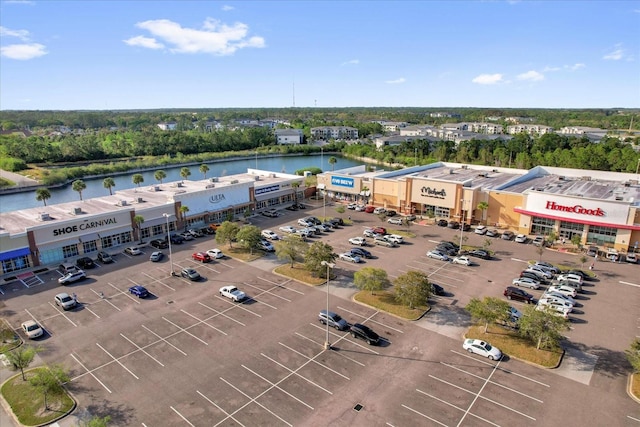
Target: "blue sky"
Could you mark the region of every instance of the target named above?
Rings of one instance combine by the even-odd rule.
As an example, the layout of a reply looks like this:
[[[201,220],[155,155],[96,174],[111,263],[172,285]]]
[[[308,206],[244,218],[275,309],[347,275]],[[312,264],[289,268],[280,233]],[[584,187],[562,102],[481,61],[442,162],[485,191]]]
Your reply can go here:
[[[0,0],[0,109],[39,110],[181,108],[290,107],[295,102],[296,107],[494,107],[585,108],[640,107],[640,1],[305,1],[244,1],[228,2],[202,1],[58,1]]]

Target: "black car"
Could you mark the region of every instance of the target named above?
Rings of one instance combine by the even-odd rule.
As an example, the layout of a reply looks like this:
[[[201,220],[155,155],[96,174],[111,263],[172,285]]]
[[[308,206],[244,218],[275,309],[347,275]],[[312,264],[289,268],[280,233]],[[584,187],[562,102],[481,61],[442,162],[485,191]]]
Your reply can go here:
[[[451,255],[456,255],[458,252],[458,250],[449,246],[442,245],[438,245],[435,249],[448,255],[453,256]]]
[[[523,271],[520,273],[520,277],[525,277],[533,279],[543,284],[545,284],[549,282],[545,279],[541,277],[540,277],[534,273],[527,271]]]
[[[492,258],[490,253],[488,251],[481,249],[477,249],[475,250],[470,251],[466,254],[468,255],[476,257],[483,259],[488,260]]]
[[[389,211],[385,211],[387,212],[385,213],[387,217],[393,217],[397,215],[397,212],[393,210],[387,210]]]
[[[350,330],[351,336],[355,338],[359,338],[364,340],[370,345],[378,344],[379,340],[379,335],[372,330],[368,327],[364,325],[356,323],[356,324],[351,325]]]
[[[431,293],[438,296],[445,296],[445,292],[443,287],[439,285],[432,283],[431,284]]]
[[[91,258],[87,257],[82,257],[78,259],[77,258],[76,264],[79,268],[84,269],[92,268],[95,267],[95,263]]]
[[[171,242],[173,244],[181,244],[183,243],[185,239],[181,236],[176,234],[174,234],[170,236]]]
[[[199,229],[199,231],[204,235],[213,235],[217,232],[213,229],[208,227],[207,227]]]
[[[361,248],[352,248],[350,252],[362,258],[362,257],[367,258],[372,258],[372,256],[371,252]]]
[[[459,222],[455,221],[450,221],[447,223],[447,227],[451,229],[458,229],[460,226]]]
[[[328,221],[330,222],[341,226],[344,225],[344,220],[341,218],[336,217],[331,219]]]
[[[466,232],[466,231],[470,231],[471,229],[471,228],[470,224],[466,223],[463,223],[461,226],[462,230]]]
[[[507,287],[503,293],[509,300],[515,300],[530,304],[534,302],[534,299],[533,295],[529,294],[522,289],[510,286],[511,287]]]
[[[451,241],[442,241],[441,240],[440,245],[446,245],[451,247],[457,250],[459,250],[459,245]]]
[[[151,241],[150,244],[152,247],[160,249],[164,249],[168,247],[168,242],[167,244],[166,240],[157,239]]]
[[[442,219],[438,220],[436,224],[441,227],[447,227],[448,223],[446,220]]]

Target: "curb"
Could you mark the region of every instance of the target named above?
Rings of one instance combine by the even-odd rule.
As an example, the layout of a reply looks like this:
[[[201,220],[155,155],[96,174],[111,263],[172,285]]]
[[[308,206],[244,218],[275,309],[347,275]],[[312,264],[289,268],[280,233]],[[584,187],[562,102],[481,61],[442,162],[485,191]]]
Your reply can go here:
[[[636,374],[629,374],[627,382],[627,386],[626,391],[630,398],[636,402],[636,403],[640,404],[640,397],[633,394],[632,389],[632,387],[634,375],[639,375],[640,377],[640,373]]]

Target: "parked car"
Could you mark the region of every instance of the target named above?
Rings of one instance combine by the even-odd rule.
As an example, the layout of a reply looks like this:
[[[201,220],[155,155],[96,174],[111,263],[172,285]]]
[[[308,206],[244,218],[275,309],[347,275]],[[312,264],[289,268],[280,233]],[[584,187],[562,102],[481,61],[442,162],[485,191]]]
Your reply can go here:
[[[73,298],[66,293],[60,293],[56,295],[55,294],[54,300],[56,305],[62,307],[65,311],[73,308],[76,307],[77,303],[76,299]]]
[[[242,301],[246,298],[246,294],[242,291],[240,291],[237,287],[232,285],[227,285],[229,286],[224,286],[219,289],[220,295],[224,297],[228,298],[236,302]]]
[[[291,234],[295,234],[297,231],[297,229],[295,227],[291,226],[283,226],[279,227],[279,229],[280,231]]]
[[[441,219],[436,222],[437,226],[443,227],[447,227],[448,223],[448,221],[444,219]]]
[[[58,279],[58,283],[62,285],[66,285],[78,281],[85,279],[87,277],[85,272],[82,270],[77,270],[68,273]]]
[[[553,315],[554,315],[567,319],[569,318],[568,313],[567,311],[560,307],[545,305],[537,305],[535,309],[539,311],[545,311]]]
[[[508,298],[506,299],[520,301],[525,303],[530,304],[534,302],[534,297],[530,294],[521,289],[515,287],[509,286],[504,290],[503,295]]]
[[[392,218],[390,218],[386,221],[390,224],[397,225],[401,225],[403,224],[403,220],[402,218],[394,217]]]
[[[173,234],[170,236],[170,240],[172,244],[182,244],[185,240],[181,235],[177,234]]]
[[[364,212],[366,208],[366,207],[367,206],[363,205],[358,204],[357,206],[356,204],[355,211],[361,212]]]
[[[534,246],[538,246],[538,247],[546,245],[545,244],[545,238],[542,236],[537,236],[533,239],[532,243]]]
[[[481,249],[477,249],[468,252],[467,255],[477,257],[483,259],[488,260],[492,258],[490,253],[488,251]]]
[[[366,246],[367,244],[367,242],[365,238],[361,237],[353,237],[348,239],[349,243],[353,245],[362,246]]]
[[[501,351],[497,348],[492,346],[487,342],[476,339],[466,339],[463,343],[463,349],[467,350],[468,352],[478,354],[485,357],[489,358],[491,360],[499,360],[503,357]]]
[[[278,217],[279,215],[279,214],[275,209],[271,209],[262,212],[262,215],[268,217]]]
[[[460,227],[460,223],[456,221],[452,220],[447,223],[447,227],[451,229],[457,229]]]
[[[224,256],[223,252],[219,249],[215,248],[216,249],[211,249],[206,251],[206,254],[212,259],[220,259],[224,258]]]
[[[27,320],[21,324],[21,327],[26,336],[30,339],[34,339],[42,336],[44,333],[43,329],[35,321],[31,320]]]
[[[500,236],[500,234],[498,230],[494,229],[490,229],[484,234],[488,237],[496,237]]]
[[[526,235],[522,234],[517,234],[514,240],[517,243],[527,243],[528,239]]]
[[[189,229],[187,232],[192,236],[195,238],[203,237],[204,235],[201,231],[194,229]]]
[[[370,205],[369,205],[365,207],[364,212],[367,213],[373,213],[375,209],[375,207]]]
[[[579,275],[570,273],[565,273],[567,274],[561,274],[557,276],[557,280],[560,281],[564,281],[575,282],[581,285],[582,285],[583,281],[583,277]]]
[[[350,210],[355,210],[357,205],[356,203],[350,203],[345,207]]]
[[[129,288],[129,292],[133,295],[139,298],[146,298],[150,296],[150,294],[148,290],[143,286],[140,285],[136,285]]]
[[[97,254],[97,259],[103,263],[106,263],[104,264],[115,262],[109,253],[102,251]]]
[[[342,260],[354,263],[359,263],[361,262],[361,258],[351,252],[347,252],[339,254],[338,258]]]
[[[629,263],[636,264],[638,259],[635,253],[627,253],[625,256],[625,262]]]
[[[458,250],[453,248],[449,246],[441,245],[437,245],[435,249],[437,251],[442,252],[450,256],[454,256],[458,254]]]
[[[432,294],[439,296],[445,296],[446,294],[443,287],[434,283],[430,283],[431,289],[431,294]]]
[[[576,305],[575,299],[569,295],[565,293],[561,293],[551,289],[547,289],[543,294],[541,298],[553,298],[563,300],[575,307]]]
[[[467,223],[462,223],[460,227],[462,230],[462,231],[466,232],[471,230],[471,225]]]
[[[394,210],[387,210],[385,213],[387,217],[393,217],[397,215],[397,212]]]
[[[487,230],[488,230],[486,226],[482,225],[480,225],[476,227],[474,231],[475,234],[482,235],[486,234]]]
[[[378,207],[374,209],[373,214],[384,214],[386,213],[386,209],[383,207]]]
[[[203,263],[210,262],[211,260],[211,256],[206,253],[202,252],[192,253],[192,259],[195,261],[199,261]]]
[[[560,269],[551,264],[547,262],[541,261],[535,261],[534,265],[549,271],[550,272],[554,274],[558,274],[560,273]]]
[[[367,326],[357,323],[350,326],[350,333],[353,338],[359,338],[365,340],[369,345],[373,345],[378,344],[380,339],[379,335]]]
[[[411,214],[409,215],[404,216],[404,219],[407,221],[415,221],[417,219],[416,215]]]
[[[302,218],[297,220],[297,224],[304,227],[312,226],[313,224],[312,222],[307,220],[307,219]]]
[[[323,223],[322,221],[322,225],[327,228],[327,231],[332,231],[332,230],[337,227],[332,223],[328,221],[324,221]]]
[[[343,219],[338,217],[334,217],[334,218],[329,219],[329,223],[330,222],[336,226],[342,226],[344,225],[344,221]],[[318,219],[314,217],[310,217],[311,219],[315,219],[316,224],[317,223],[322,223]]]
[[[384,236],[385,239],[392,242],[397,244],[401,244],[404,243],[403,237],[399,235],[393,234],[389,234]]]
[[[525,270],[521,272],[519,277],[524,278],[530,278],[541,283],[541,284],[548,283],[548,281],[547,280],[532,272]]]
[[[328,312],[325,310],[321,310],[318,315],[318,319],[322,324],[327,325],[334,328],[338,330],[345,330],[349,328],[349,324],[342,317],[336,313],[330,311]]]
[[[370,229],[366,229],[363,231],[363,235],[367,237],[374,238],[378,236],[380,236],[380,234],[375,233],[373,230],[373,229],[368,228]]]
[[[451,241],[442,241],[438,244],[441,245],[442,245],[453,248],[454,249],[457,251],[460,249],[459,245]]]
[[[187,278],[192,281],[197,281],[201,279],[201,277],[199,273],[194,269],[190,268],[185,268],[180,273],[183,278]]]
[[[215,230],[209,227],[203,227],[205,228],[200,228],[199,231],[204,235],[213,235],[217,232]]]
[[[280,236],[273,231],[271,230],[266,229],[268,230],[264,230],[261,232],[261,236],[267,239],[272,240],[279,240]]]
[[[504,240],[511,240],[514,238],[514,234],[512,231],[506,230],[508,231],[504,231],[501,235],[501,238]]]
[[[521,287],[526,287],[530,289],[539,289],[540,285],[541,284],[537,281],[533,279],[526,277],[521,277],[519,278],[515,278],[512,280],[512,284]]]
[[[587,248],[586,255],[589,256],[594,257],[598,254],[598,250],[599,250],[597,246],[590,246]]]
[[[352,248],[350,251],[351,253],[360,257],[361,258],[368,258],[366,259],[372,258],[372,256],[371,252],[368,251],[359,247],[357,248]]]
[[[76,265],[71,263],[65,262],[59,266],[60,271],[64,274],[69,274],[67,273],[78,271],[79,269]]]
[[[150,256],[150,261],[153,262],[158,262],[162,260],[164,256],[164,254],[160,251],[154,251]]]
[[[260,249],[267,252],[275,252],[275,248],[274,247],[269,241],[265,240],[260,240],[257,244],[258,249]]]
[[[134,256],[141,255],[142,253],[142,251],[137,247],[127,247],[126,249],[125,247],[124,253]]]
[[[553,285],[557,285],[568,286],[575,289],[577,293],[578,292],[582,292],[582,284],[581,284],[577,282],[565,280],[557,280],[557,279],[552,282]]]
[[[325,232],[330,231],[330,228],[325,225],[326,224],[321,223],[319,224],[315,224],[314,227],[321,232]]]
[[[450,260],[449,256],[441,252],[434,250],[426,252],[427,257],[443,261],[450,261]]]
[[[541,298],[538,302],[538,306],[545,306],[560,312],[569,313],[573,310],[573,306],[569,303],[560,299],[556,298]]]
[[[82,269],[93,268],[97,265],[95,263],[91,258],[87,257],[82,257],[76,260],[76,264],[78,267]]]
[[[470,266],[472,263],[468,256],[464,256],[453,257],[452,263],[457,264],[468,266]]]
[[[185,241],[191,241],[195,239],[195,238],[191,233],[187,232],[184,232],[179,234]]]
[[[541,267],[534,265],[529,265],[525,270],[533,273],[537,275],[540,277],[548,280],[553,278],[553,273],[550,272]]]
[[[386,236],[382,236],[378,235],[379,236],[374,237],[373,242],[376,245],[388,247],[393,247],[397,246],[395,242],[386,239]]]

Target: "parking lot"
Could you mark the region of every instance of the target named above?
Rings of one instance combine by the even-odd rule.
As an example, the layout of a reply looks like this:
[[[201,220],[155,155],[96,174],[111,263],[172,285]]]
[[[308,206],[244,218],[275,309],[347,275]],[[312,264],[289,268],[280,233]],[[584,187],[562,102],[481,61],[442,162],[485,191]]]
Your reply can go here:
[[[37,342],[47,350],[39,356],[47,363],[60,363],[71,372],[68,386],[83,408],[95,414],[110,415],[115,425],[385,425],[396,426],[419,425],[639,425],[640,407],[626,396],[621,352],[638,332],[640,282],[634,279],[638,266],[600,262],[595,270],[599,275],[582,297],[568,334],[572,347],[595,357],[593,374],[581,377],[537,368],[507,357],[497,363],[463,351],[459,338],[429,330],[430,315],[411,323],[353,302],[347,297],[355,292],[348,280],[363,265],[385,268],[392,279],[409,270],[419,270],[444,287],[448,295],[434,298],[434,311],[461,309],[473,297],[498,296],[529,260],[538,258],[533,247],[494,239],[490,249],[496,252],[496,259],[471,266],[455,265],[428,258],[424,254],[441,240],[457,241],[461,233],[439,227],[413,225],[410,230],[418,236],[395,248],[367,246],[376,257],[361,264],[337,261],[338,279],[331,285],[330,307],[352,323],[365,323],[383,338],[380,346],[370,346],[344,332],[328,329],[332,350],[324,350],[327,329],[317,321],[317,312],[326,306],[326,287],[314,289],[270,272],[276,256],[246,264],[228,257],[205,264],[191,260],[191,253],[219,246],[207,237],[173,247],[173,269],[194,268],[207,279],[197,282],[171,276],[168,258],[158,264],[147,261],[152,248],[143,247],[143,256],[116,255],[114,263],[89,270],[89,279],[64,287],[57,286],[58,271],[50,271],[2,285],[3,314],[15,328],[30,318],[43,325],[47,333]],[[362,212],[349,212],[355,223],[310,239],[329,242],[337,253],[351,248],[347,238],[361,235],[365,227],[382,224],[378,218]],[[281,225],[292,225],[303,215],[323,216],[321,209],[285,213],[279,218],[254,218],[254,225],[275,230]],[[65,312],[53,303],[53,295],[62,291],[76,294],[80,307]],[[219,287],[233,283],[250,297],[240,304],[218,295]],[[153,296],[140,300],[127,292],[133,284],[144,285]],[[576,262],[571,256],[549,251],[543,259],[554,262]],[[467,233],[468,243],[480,245],[484,238]]]

